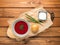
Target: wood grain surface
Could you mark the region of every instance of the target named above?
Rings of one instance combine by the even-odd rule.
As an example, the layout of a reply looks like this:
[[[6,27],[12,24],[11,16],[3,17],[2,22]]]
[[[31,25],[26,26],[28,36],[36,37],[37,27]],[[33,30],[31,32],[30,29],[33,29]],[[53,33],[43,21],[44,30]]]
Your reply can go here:
[[[38,1],[34,0],[33,1],[31,0],[0,0],[0,45],[60,45],[60,0],[36,0]],[[30,42],[29,42],[26,44],[23,43],[25,42],[19,42],[15,40],[8,38],[6,33],[7,31],[7,29],[9,25],[7,22],[9,19],[13,19],[18,17],[21,13],[28,11],[35,8],[36,7],[41,5],[43,5],[46,10],[53,11],[55,15],[54,22],[53,20],[53,24],[50,28],[46,29],[43,33],[42,31],[41,33],[34,37],[30,38]]]

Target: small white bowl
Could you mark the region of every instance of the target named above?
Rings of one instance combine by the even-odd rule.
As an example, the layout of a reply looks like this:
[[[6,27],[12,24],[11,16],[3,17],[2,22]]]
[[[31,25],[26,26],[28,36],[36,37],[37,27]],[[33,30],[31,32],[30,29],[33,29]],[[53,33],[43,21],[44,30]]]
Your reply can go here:
[[[20,37],[21,38],[27,36],[30,30],[30,25],[28,21],[23,19],[18,19],[14,21],[12,25],[12,31],[14,35]],[[28,29],[26,33],[24,34],[20,34],[16,33],[14,27],[17,22],[20,22],[18,21],[23,21],[27,23],[28,27]]]

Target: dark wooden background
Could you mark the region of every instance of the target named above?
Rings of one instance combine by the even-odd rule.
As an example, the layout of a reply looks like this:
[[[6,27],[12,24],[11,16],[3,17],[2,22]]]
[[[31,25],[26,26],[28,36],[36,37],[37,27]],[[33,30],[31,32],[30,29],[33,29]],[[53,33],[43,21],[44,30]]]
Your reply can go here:
[[[60,0],[0,0],[0,45],[60,45]],[[54,24],[48,29],[38,35],[39,36],[35,38],[31,38],[30,42],[28,44],[24,44],[20,42],[18,42],[14,40],[7,38],[7,34],[6,34],[8,26],[7,20],[11,19],[16,18],[22,13],[29,10],[33,9],[38,6],[40,5],[43,5],[46,10],[53,11],[55,15],[54,21],[53,22]],[[26,4],[26,2],[27,2],[27,3]]]

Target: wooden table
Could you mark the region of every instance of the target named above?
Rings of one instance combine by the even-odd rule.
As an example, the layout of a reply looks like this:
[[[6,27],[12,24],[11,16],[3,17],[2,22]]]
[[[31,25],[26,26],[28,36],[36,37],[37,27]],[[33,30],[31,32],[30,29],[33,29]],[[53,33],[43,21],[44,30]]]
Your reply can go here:
[[[60,45],[60,0],[36,0],[38,1],[34,0],[33,1],[31,0],[0,0],[0,45]],[[11,40],[13,39],[8,38],[6,33],[7,31],[8,25],[7,21],[10,19],[16,18],[22,13],[26,11],[28,11],[35,8],[35,7],[39,5],[43,5],[46,10],[53,11],[55,15],[54,21],[53,22],[54,24],[48,29],[41,33],[37,36],[35,38],[31,38],[29,43],[25,44],[21,42],[17,42],[16,40]],[[26,2],[27,2],[27,3],[26,4]]]

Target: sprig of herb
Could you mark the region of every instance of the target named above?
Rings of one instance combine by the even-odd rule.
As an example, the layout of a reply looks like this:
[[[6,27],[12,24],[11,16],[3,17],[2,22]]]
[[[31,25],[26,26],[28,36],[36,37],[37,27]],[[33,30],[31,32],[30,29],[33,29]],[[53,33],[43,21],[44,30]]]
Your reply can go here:
[[[24,14],[26,15],[26,18],[28,18],[28,21],[36,23],[40,23],[39,24],[43,22],[38,21],[29,15],[28,14]]]
[[[24,26],[25,25],[22,25],[18,28],[21,30],[23,30]]]

